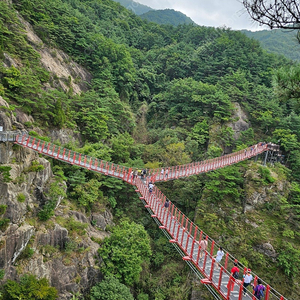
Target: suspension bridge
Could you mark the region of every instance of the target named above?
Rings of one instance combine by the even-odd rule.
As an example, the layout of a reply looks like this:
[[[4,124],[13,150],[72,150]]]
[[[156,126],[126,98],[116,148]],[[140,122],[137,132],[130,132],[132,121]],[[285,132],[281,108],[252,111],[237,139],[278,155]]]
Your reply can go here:
[[[171,180],[191,176],[216,170],[254,157],[257,159],[258,155],[265,153],[264,163],[268,160],[273,162],[279,152],[279,146],[272,144],[260,143],[243,150],[215,158],[184,165],[149,170],[145,179],[134,175],[134,170],[130,168],[81,154],[31,136],[26,133],[8,132],[0,132],[0,142],[11,142],[58,160],[109,176],[121,179],[134,186],[136,192],[153,219],[190,267],[215,298],[229,300],[257,300],[252,289],[243,290],[243,278],[241,274],[246,274],[247,268],[240,263],[229,253],[225,251],[223,262],[217,266],[214,256],[220,246],[190,220],[170,201],[169,208],[165,208],[166,197],[155,185],[151,193],[147,183]],[[265,286],[264,300],[289,300],[260,278]],[[234,263],[238,264],[240,271],[240,279],[235,279],[230,271]],[[204,237],[208,245],[202,257],[200,242]],[[254,278],[253,285],[257,286],[258,276],[252,272]]]

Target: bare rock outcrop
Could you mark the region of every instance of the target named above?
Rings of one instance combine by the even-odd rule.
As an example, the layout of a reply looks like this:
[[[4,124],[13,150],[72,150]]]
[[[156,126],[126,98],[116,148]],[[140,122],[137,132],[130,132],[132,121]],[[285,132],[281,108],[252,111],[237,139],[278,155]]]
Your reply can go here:
[[[90,81],[91,83],[92,75],[88,71],[78,64],[73,61],[68,55],[61,50],[53,48],[46,47],[43,42],[35,33],[31,25],[23,19],[20,20],[24,27],[26,35],[28,40],[35,49],[41,56],[41,62],[45,69],[51,73],[55,79],[53,83],[59,87],[66,91],[72,90],[74,94],[79,94],[83,91],[88,90]]]
[[[229,124],[229,128],[230,127],[233,129],[234,133],[234,139],[238,139],[240,135],[240,133],[250,128],[250,124],[247,116],[239,104],[240,103],[234,103],[235,107],[235,113],[234,111],[233,119],[236,119],[236,121]]]
[[[1,236],[2,241],[5,241],[5,245],[0,251],[0,268],[4,269],[12,265],[25,248],[27,245],[30,239],[33,235],[35,231],[34,227],[26,224],[20,227],[14,226],[10,226],[6,231],[2,237]]]
[[[278,255],[275,250],[271,243],[269,242],[266,243],[262,243],[264,244],[260,245],[257,247],[256,248],[257,251],[267,256],[273,260],[275,262]]]
[[[271,175],[274,179],[274,183],[269,183],[265,182],[263,178],[262,178],[257,170],[249,168],[245,174],[245,195],[244,212],[256,209],[258,207],[268,202],[272,202],[277,201],[282,197],[287,197],[289,189],[290,184],[288,181],[278,180],[276,173],[271,173]]]

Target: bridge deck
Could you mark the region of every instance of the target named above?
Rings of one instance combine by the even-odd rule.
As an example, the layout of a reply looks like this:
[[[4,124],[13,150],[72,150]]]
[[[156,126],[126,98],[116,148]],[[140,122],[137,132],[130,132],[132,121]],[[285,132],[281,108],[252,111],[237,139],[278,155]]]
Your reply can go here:
[[[224,250],[225,254],[224,263],[217,268],[213,257],[216,253],[217,249],[215,241],[206,236],[208,243],[208,247],[201,259],[200,256],[200,241],[205,234],[182,213],[174,204],[170,202],[170,206],[166,209],[164,205],[166,198],[156,186],[151,194],[147,185],[150,181],[154,182],[171,180],[194,175],[211,171],[231,165],[250,158],[269,150],[269,145],[260,143],[244,150],[217,158],[180,166],[176,166],[162,169],[162,168],[149,171],[145,180],[133,176],[133,169],[90,157],[58,146],[27,135],[28,134],[19,135],[14,132],[2,132],[0,135],[0,141],[9,141],[56,159],[93,171],[117,178],[119,178],[135,186],[136,190],[140,197],[146,204],[147,209],[151,212],[151,216],[159,222],[161,229],[167,231],[168,235],[173,238],[169,241],[180,248],[182,253],[184,253],[183,259],[192,263],[201,274],[203,278],[200,282],[214,287],[214,288],[223,299],[230,300],[245,300],[256,299],[250,289],[243,296],[243,281],[234,279],[230,274],[230,269],[237,260]],[[266,285],[265,300],[287,300],[268,284],[264,283]],[[239,264],[239,268],[243,267],[244,269],[240,270],[240,274],[245,272],[247,268]],[[258,277],[254,274],[254,285],[256,285]]]

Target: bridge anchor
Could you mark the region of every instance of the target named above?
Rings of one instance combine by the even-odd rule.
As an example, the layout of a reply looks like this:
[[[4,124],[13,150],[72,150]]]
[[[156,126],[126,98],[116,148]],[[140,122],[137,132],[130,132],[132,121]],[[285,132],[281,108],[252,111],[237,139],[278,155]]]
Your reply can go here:
[[[209,279],[205,278],[203,279],[202,279],[199,281],[203,284],[212,284],[212,283]]]

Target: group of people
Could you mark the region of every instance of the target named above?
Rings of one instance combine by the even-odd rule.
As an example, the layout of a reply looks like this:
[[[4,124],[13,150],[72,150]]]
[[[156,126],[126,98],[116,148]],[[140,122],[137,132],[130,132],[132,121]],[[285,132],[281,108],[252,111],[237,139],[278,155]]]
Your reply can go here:
[[[254,292],[254,296],[259,300],[261,300],[264,296],[265,287],[260,279],[257,280],[257,283],[255,287],[252,283],[253,277],[251,273],[251,269],[249,267],[246,272],[243,276],[243,292],[245,296],[247,289],[247,288],[250,284],[252,287]],[[238,279],[239,277],[239,270],[238,265],[235,261],[233,268],[231,270],[231,275],[234,279]],[[234,280],[229,280],[229,282],[227,288],[229,289],[233,289],[233,286]]]
[[[134,181],[139,175],[141,178],[142,179],[146,178],[147,174],[147,169],[140,170],[136,169],[137,170],[131,171],[131,177]]]
[[[257,280],[257,285],[255,286],[251,283],[253,279],[250,268],[248,268],[246,272],[243,276],[243,292],[245,296],[247,289],[247,288],[250,284],[252,287],[254,292],[254,296],[259,300],[261,300],[264,296],[265,287],[260,279]],[[239,270],[238,265],[235,261],[233,268],[231,270],[231,277],[229,280],[227,287],[228,290],[233,290],[234,286],[235,279],[239,279]],[[208,244],[208,237],[203,237],[199,244],[200,248],[200,260],[201,260],[207,248]],[[217,254],[212,257],[215,258],[216,266],[217,270],[219,268],[219,264],[222,259],[224,255],[224,251],[223,251],[222,247],[219,247]]]
[[[161,175],[166,177],[167,179],[168,175],[168,169],[164,170],[164,168],[162,168],[161,171]]]

